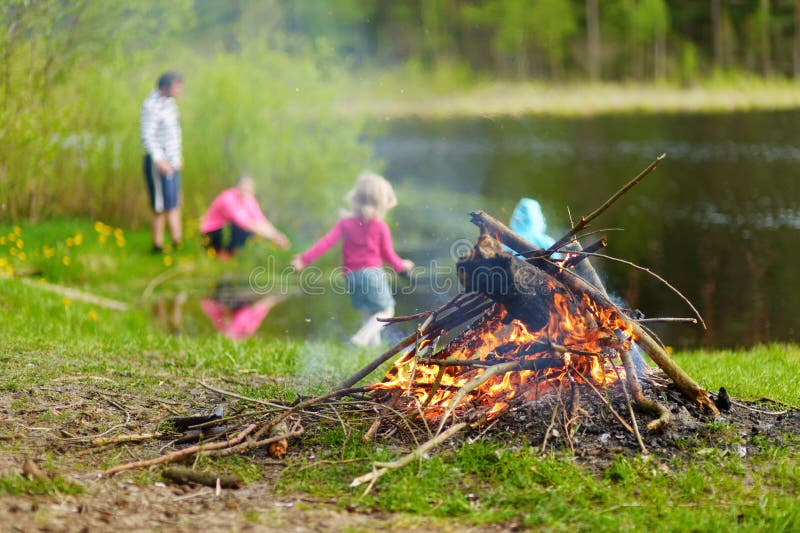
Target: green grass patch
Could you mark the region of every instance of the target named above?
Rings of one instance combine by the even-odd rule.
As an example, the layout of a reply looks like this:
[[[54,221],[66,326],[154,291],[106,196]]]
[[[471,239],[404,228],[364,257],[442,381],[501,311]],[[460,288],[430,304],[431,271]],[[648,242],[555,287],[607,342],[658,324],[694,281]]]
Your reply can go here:
[[[14,496],[29,495],[48,495],[52,496],[67,495],[79,495],[85,492],[84,488],[81,485],[58,476],[54,476],[47,479],[30,479],[18,473],[13,473],[0,478],[0,495],[10,495]]]
[[[645,458],[631,454],[582,461],[566,453],[542,456],[538,444],[498,435],[439,449],[423,459],[382,478],[369,493],[348,486],[354,478],[369,471],[373,461],[389,461],[409,451],[393,441],[362,442],[370,420],[343,413],[343,420],[309,424],[303,437],[293,443],[277,490],[332,501],[341,508],[398,513],[406,524],[488,524],[559,531],[698,530],[790,531],[800,529],[800,465],[799,438],[744,434],[723,419],[706,423],[668,455]],[[135,304],[150,280],[168,269],[163,258],[148,255],[146,232],[125,232],[125,247],[112,243],[114,227],[103,245],[92,222],[56,221],[18,229],[1,228],[0,256],[13,266],[14,276],[0,279],[3,336],[0,340],[0,390],[8,399],[7,409],[12,417],[28,416],[28,422],[56,429],[76,419],[71,411],[48,408],[63,402],[58,387],[65,384],[113,393],[117,403],[141,399],[155,420],[169,415],[161,401],[182,411],[208,407],[198,401],[198,379],[215,380],[234,392],[257,398],[292,401],[302,395],[326,392],[340,379],[376,356],[373,350],[356,350],[339,342],[264,337],[239,342],[211,333],[173,335],[154,322],[147,309]],[[797,405],[800,401],[796,380],[800,347],[774,344],[745,350],[694,351],[673,354],[681,366],[711,390],[724,385],[733,396],[753,400],[765,397]],[[116,311],[61,296],[18,278],[29,267],[47,282],[67,285],[132,304],[128,311]],[[46,482],[30,481],[16,474],[0,477],[0,495],[81,494],[82,487],[57,476]],[[178,278],[158,290],[175,291],[200,287],[224,268],[241,268],[235,264],[222,266],[206,257],[198,245],[187,244],[175,259],[197,265],[197,278]],[[239,475],[248,483],[265,482],[265,473],[257,457],[230,457],[213,460],[201,457],[196,467]],[[130,460],[125,447],[80,459],[60,454],[59,464],[94,471]],[[97,433],[124,419],[124,415],[98,397],[107,415]],[[124,474],[137,483],[150,484],[160,480],[158,470]],[[0,440],[0,451],[17,453],[29,444],[24,440]],[[45,245],[70,256],[70,266],[45,256]],[[249,510],[242,519],[264,523],[268,515]],[[45,456],[52,456],[46,441],[53,432],[38,436]],[[22,430],[12,424],[1,428],[2,435],[14,435]],[[74,240],[77,232],[84,234],[80,246]],[[741,445],[748,450],[743,458],[737,451]],[[31,252],[20,260],[19,249]],[[255,247],[248,254],[263,253]]]

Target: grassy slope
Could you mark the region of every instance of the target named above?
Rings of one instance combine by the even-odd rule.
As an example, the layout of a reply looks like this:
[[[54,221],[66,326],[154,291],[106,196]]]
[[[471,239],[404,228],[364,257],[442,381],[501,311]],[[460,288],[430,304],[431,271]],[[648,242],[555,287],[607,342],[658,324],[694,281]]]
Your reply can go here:
[[[356,422],[309,434],[302,445],[317,450],[316,460],[363,460],[300,470],[307,459],[293,457],[282,483],[282,490],[305,492],[363,510],[379,509],[401,513],[397,526],[425,523],[421,517],[455,518],[472,523],[503,523],[559,529],[617,529],[702,530],[741,528],[756,531],[782,531],[800,528],[800,506],[794,496],[800,488],[800,455],[797,437],[788,437],[783,446],[743,434],[720,422],[699,429],[696,440],[685,443],[686,458],[621,457],[595,474],[566,456],[540,457],[537,443],[510,449],[502,439],[480,440],[451,453],[439,455],[385,477],[368,497],[346,486],[353,477],[367,471],[370,460],[393,458],[396,452],[378,444],[362,444],[361,427]],[[24,391],[51,386],[54,379],[104,377],[103,387],[129,394],[186,402],[200,377],[226,379],[234,391],[261,397],[282,398],[326,389],[336,377],[356,368],[374,354],[356,353],[336,343],[315,344],[286,340],[234,342],[215,335],[194,338],[168,335],[141,309],[119,312],[64,298],[13,279],[0,279],[2,322],[0,390],[25,400]],[[164,259],[146,255],[147,234],[124,235],[124,246],[100,244],[99,232],[88,222],[52,222],[24,228],[9,241],[10,228],[1,229],[0,257],[12,262],[17,272],[35,268],[49,281],[73,285],[104,296],[134,303],[149,280],[165,270]],[[800,354],[798,347],[778,345],[737,352],[701,352],[676,354],[681,364],[708,387],[724,386],[735,396],[753,399],[764,396],[800,405],[800,393],[795,383]],[[173,264],[193,264],[197,274],[176,283],[191,283],[222,266],[203,257],[198,246],[191,245],[173,256]],[[299,361],[325,349],[335,363],[311,381],[294,377]],[[254,369],[259,375],[288,378],[253,387],[243,378]],[[13,476],[0,477],[0,494],[21,490]],[[67,484],[40,489],[23,484],[27,492],[65,492]],[[22,237],[24,245],[11,256],[9,245]],[[734,452],[741,443],[750,450],[745,459]],[[45,245],[58,251],[49,260],[42,251]],[[13,450],[21,444],[0,443],[0,450]],[[80,246],[73,243],[77,232],[83,235]],[[17,257],[20,249],[27,251],[23,262]],[[11,405],[11,417],[21,403]],[[44,412],[42,424],[52,423]],[[152,477],[133,478],[150,483]]]

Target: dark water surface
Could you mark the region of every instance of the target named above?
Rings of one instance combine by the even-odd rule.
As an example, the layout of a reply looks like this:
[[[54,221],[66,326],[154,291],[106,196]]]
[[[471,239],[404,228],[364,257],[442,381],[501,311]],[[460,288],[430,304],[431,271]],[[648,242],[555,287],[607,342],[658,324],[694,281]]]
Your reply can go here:
[[[526,196],[539,200],[547,217],[550,236],[559,237],[569,226],[569,218],[588,214],[660,154],[668,154],[657,170],[600,217],[592,227],[609,236],[608,254],[631,261],[661,275],[695,304],[709,329],[679,323],[654,327],[667,344],[679,347],[711,346],[722,347],[746,346],[768,341],[797,341],[800,334],[800,286],[797,275],[800,246],[800,112],[625,116],[582,118],[526,118],[425,121],[407,120],[374,124],[376,156],[385,162],[384,174],[397,184],[401,203],[392,213],[391,223],[398,250],[426,268],[413,293],[397,295],[399,314],[428,309],[447,299],[447,287],[430,285],[434,269],[452,267],[452,256],[462,244],[478,234],[467,215],[470,210],[483,209],[506,221],[519,198]],[[348,297],[329,293],[293,296],[274,306],[258,327],[257,334],[309,338],[346,339],[359,324],[358,314],[349,309]],[[610,290],[649,317],[686,317],[692,314],[685,302],[645,273],[625,265],[596,259]],[[210,322],[199,311],[199,304],[188,302],[190,330],[211,331]],[[436,280],[447,279],[449,275],[439,273]]]
[[[382,132],[377,144],[377,155],[387,162],[386,174],[396,180],[478,195],[501,218],[507,219],[518,198],[528,195],[540,201],[549,221],[549,232],[557,238],[569,225],[569,212],[576,218],[592,210],[664,151],[668,156],[656,171],[597,220],[593,228],[624,228],[620,231],[603,232],[610,238],[606,253],[640,264],[665,277],[697,306],[709,329],[683,325],[656,328],[667,343],[677,346],[745,346],[767,341],[796,341],[800,332],[800,285],[797,274],[800,250],[800,112],[686,115],[612,116],[589,118],[525,118],[494,120],[409,121],[392,123]],[[690,316],[690,309],[672,292],[642,272],[620,264],[595,260],[606,276],[609,289],[649,316]]]

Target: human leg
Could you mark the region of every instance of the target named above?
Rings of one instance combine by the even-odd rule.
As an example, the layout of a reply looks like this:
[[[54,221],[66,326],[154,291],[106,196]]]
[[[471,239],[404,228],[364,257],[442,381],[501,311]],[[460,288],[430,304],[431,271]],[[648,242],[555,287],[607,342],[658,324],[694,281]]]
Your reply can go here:
[[[152,216],[151,227],[152,232],[153,252],[161,252],[163,248],[165,222],[166,218],[164,213],[158,213],[154,212]]]
[[[379,345],[381,341],[381,331],[386,324],[378,319],[394,317],[394,307],[389,307],[372,314],[368,312],[364,313],[364,321],[360,329],[352,336],[350,340],[354,345],[364,347],[374,347]]]
[[[182,231],[181,222],[180,207],[176,207],[166,213],[166,219],[170,235],[172,242],[178,246],[182,243]]]
[[[359,346],[377,346],[380,342],[382,329],[385,324],[377,319],[393,317],[395,302],[385,272],[380,268],[366,268],[351,273],[347,277],[347,287],[353,306],[364,313],[364,320],[361,327],[351,338],[352,343]]]
[[[209,232],[204,235],[204,244],[207,248],[211,248],[218,252],[223,248],[223,231],[220,227],[220,229]]]

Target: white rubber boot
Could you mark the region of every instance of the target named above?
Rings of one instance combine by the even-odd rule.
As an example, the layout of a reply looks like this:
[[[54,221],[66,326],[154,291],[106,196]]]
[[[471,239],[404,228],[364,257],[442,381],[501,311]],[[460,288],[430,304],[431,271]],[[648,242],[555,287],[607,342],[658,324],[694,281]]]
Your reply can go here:
[[[378,321],[378,318],[389,318],[394,316],[394,307],[390,307],[373,314],[366,315],[364,322],[359,330],[352,336],[350,340],[354,345],[362,347],[374,347],[379,345],[381,340],[381,331],[385,323]]]

